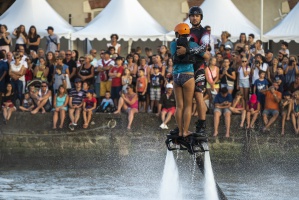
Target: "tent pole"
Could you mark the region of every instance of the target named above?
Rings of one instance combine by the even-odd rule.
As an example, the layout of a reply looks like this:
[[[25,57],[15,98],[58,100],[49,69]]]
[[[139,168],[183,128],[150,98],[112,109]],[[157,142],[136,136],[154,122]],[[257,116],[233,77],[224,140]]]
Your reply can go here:
[[[260,34],[260,39],[263,40],[263,16],[264,4],[264,0],[261,0],[261,23],[260,27],[261,25],[260,29],[261,33]]]
[[[132,46],[133,40],[130,38],[128,41],[128,54],[130,54]]]

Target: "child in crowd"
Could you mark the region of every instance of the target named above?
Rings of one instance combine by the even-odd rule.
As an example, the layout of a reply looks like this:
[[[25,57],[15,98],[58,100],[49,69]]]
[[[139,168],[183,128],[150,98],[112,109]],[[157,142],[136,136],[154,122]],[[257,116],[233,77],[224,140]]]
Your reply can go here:
[[[277,75],[275,77],[275,81],[278,85],[279,86],[278,91],[282,93],[283,93],[284,89],[285,80],[284,71],[282,66],[278,66],[277,69]]]
[[[83,128],[87,129],[86,128],[88,127],[91,120],[93,111],[96,107],[97,103],[97,101],[95,97],[93,97],[94,91],[92,90],[88,90],[86,94],[86,98],[83,101],[83,117],[84,121]]]
[[[123,73],[124,69],[125,68],[121,65],[123,64],[122,57],[118,56],[115,60],[116,65],[110,69],[109,74],[109,79],[110,77],[112,79],[111,84],[111,97],[113,100],[115,105],[119,104],[118,103],[118,99],[120,98],[120,93],[122,89],[122,79],[121,77]]]
[[[54,100],[53,105],[53,109],[54,113],[53,118],[53,128],[55,131],[58,119],[58,116],[60,116],[60,123],[59,128],[62,129],[63,127],[64,122],[65,118],[65,112],[67,111],[68,107],[67,108],[69,98],[67,94],[67,92],[64,86],[62,85],[61,84],[58,88],[58,90],[53,99]]]
[[[285,128],[285,124],[286,120],[290,120],[290,113],[291,109],[290,105],[291,105],[293,100],[291,98],[291,93],[288,91],[287,91],[283,93],[283,98],[281,102],[280,103],[281,107],[282,121],[282,127],[281,136],[284,136],[285,132],[284,134]]]
[[[292,122],[295,132],[295,134],[299,134],[299,91],[296,91],[292,94],[294,95],[294,99],[290,105],[289,107],[292,118]]]
[[[268,90],[268,82],[266,78],[265,80],[265,76],[266,72],[262,70],[260,70],[259,73],[259,79],[255,80],[254,85],[254,94],[256,94],[259,102],[260,102],[261,106],[261,109],[264,110],[265,102],[265,95],[262,93],[267,90]]]
[[[248,101],[246,106],[247,118],[247,129],[252,129],[254,128],[254,124],[260,112],[260,104],[258,100],[257,101],[257,96],[256,94],[252,94],[249,101]],[[252,121],[251,119],[252,116]]]
[[[54,93],[56,94],[60,85],[63,85],[65,89],[67,85],[66,86],[66,81],[65,77],[62,73],[62,66],[57,65],[55,71],[56,69],[56,72],[54,78],[54,86],[53,84]]]
[[[151,108],[149,111],[150,112],[152,112],[155,104],[157,107],[159,100],[160,102],[161,94],[161,89],[164,77],[163,79],[163,77],[159,71],[159,67],[155,65],[154,65],[153,69],[154,73],[150,76],[151,84],[150,92]]]
[[[139,69],[137,82],[136,86],[136,90],[138,93],[139,109],[141,111],[145,112],[146,110],[146,98],[147,84],[148,82],[146,76],[143,74],[145,74],[144,69]]]
[[[288,47],[288,43],[286,42],[282,42],[281,46],[281,50],[280,51],[284,56],[289,57],[290,53]]]
[[[24,96],[24,98],[22,102],[22,105],[20,106],[19,107],[20,110],[24,112],[27,111],[32,111],[34,107],[32,99],[31,99],[29,94],[27,91]]]
[[[236,94],[235,98],[234,99],[231,107],[229,109],[233,112],[231,113],[237,114],[241,114],[241,119],[240,128],[243,128],[244,126],[245,119],[246,115],[246,110],[245,101],[243,97],[243,95],[241,91],[238,91]]]
[[[114,103],[111,97],[110,92],[106,92],[105,95],[105,97],[102,101],[100,105],[100,112],[105,112],[109,106],[110,108],[113,107],[114,107]]]

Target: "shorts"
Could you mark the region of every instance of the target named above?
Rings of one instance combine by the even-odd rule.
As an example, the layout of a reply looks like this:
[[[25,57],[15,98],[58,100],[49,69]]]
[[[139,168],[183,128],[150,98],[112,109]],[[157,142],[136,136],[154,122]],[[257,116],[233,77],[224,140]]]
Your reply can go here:
[[[249,79],[239,79],[239,87],[246,88],[250,88],[250,86]]]
[[[164,108],[163,107],[162,112],[171,113],[173,116],[175,114],[176,108],[174,107],[170,107],[172,108]]]
[[[220,88],[220,84],[218,83],[219,84],[214,84],[214,88],[219,89]],[[206,88],[209,89],[211,88],[211,86],[207,81]]]
[[[182,73],[180,74],[174,74],[173,77],[174,83],[178,86],[182,87],[186,82],[193,78],[194,80],[194,74],[186,74]]]
[[[279,113],[279,111],[278,110],[270,109],[266,109],[268,110],[264,110],[262,114],[265,115],[269,116],[270,115],[275,116],[273,115],[278,115]]]
[[[110,92],[111,90],[111,81],[104,81],[100,83],[100,96],[103,97],[104,97],[106,92]]]
[[[145,102],[146,100],[146,94],[142,95],[142,92],[138,92],[138,101],[141,102]]]
[[[150,100],[158,100],[159,101],[161,97],[161,88],[159,87],[155,88],[150,88]]]
[[[217,112],[221,112],[219,113],[224,114],[228,112],[231,113],[230,109],[228,108],[214,108],[214,113]]]
[[[229,90],[233,90],[234,88],[234,86],[230,86],[227,84],[221,84],[221,88],[225,88],[225,87]]]
[[[44,108],[46,112],[50,112],[52,108],[52,106],[49,99],[43,107]]]
[[[120,93],[122,90],[122,86],[114,86],[116,87],[111,87],[111,99],[119,99],[120,97]]]

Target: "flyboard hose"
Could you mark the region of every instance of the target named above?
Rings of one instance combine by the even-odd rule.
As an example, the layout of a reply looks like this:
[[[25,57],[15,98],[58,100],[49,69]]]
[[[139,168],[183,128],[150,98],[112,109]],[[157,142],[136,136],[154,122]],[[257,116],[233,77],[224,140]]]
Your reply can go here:
[[[195,155],[196,162],[202,174],[204,175],[204,155],[206,151],[209,151],[208,142],[207,144],[208,140],[207,137],[194,137],[192,136],[188,138],[188,140],[180,136],[176,135],[167,134],[167,138],[165,142],[167,147],[169,151],[180,150],[187,150],[190,154]],[[218,196],[220,200],[227,200],[227,198],[216,181],[215,180]]]

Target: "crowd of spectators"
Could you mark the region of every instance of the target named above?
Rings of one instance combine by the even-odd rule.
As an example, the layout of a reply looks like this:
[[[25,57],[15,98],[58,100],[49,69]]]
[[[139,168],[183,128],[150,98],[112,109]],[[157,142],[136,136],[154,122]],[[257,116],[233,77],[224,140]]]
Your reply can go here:
[[[77,50],[61,50],[59,36],[55,34],[53,26],[47,28],[48,33],[46,49],[39,48],[40,38],[35,27],[31,26],[27,35],[25,27],[21,25],[12,33],[16,38],[16,43],[14,47],[11,46],[11,35],[7,31],[7,25],[1,25],[0,32],[0,82],[1,102],[3,114],[3,122],[7,124],[13,112],[18,111],[36,113],[53,112],[53,129],[62,128],[67,114],[70,119],[69,129],[74,130],[82,113],[84,122],[83,128],[87,128],[93,122],[92,118],[93,112],[109,112],[118,114],[125,110],[128,114],[128,129],[131,129],[135,113],[141,112],[154,113],[162,118],[160,128],[168,130],[168,123],[174,114],[176,106],[173,91],[173,80],[172,75],[173,61],[167,46],[163,45],[154,50],[146,47],[143,57],[143,49],[138,47],[125,56],[121,54],[121,46],[118,42],[118,34],[111,34],[111,42],[100,50],[93,49],[86,55],[80,57]],[[225,116],[226,137],[230,137],[230,122],[231,114],[241,115],[239,124],[240,128],[254,129],[256,120],[261,114],[264,123],[263,132],[269,131],[281,112],[282,118],[282,127],[281,134],[284,135],[285,120],[292,120],[295,132],[299,135],[299,70],[297,56],[290,54],[287,42],[282,42],[280,51],[276,55],[270,50],[263,50],[262,41],[258,40],[254,41],[254,35],[241,33],[238,41],[234,44],[229,40],[230,34],[224,30],[219,41],[213,41],[214,47],[210,49],[212,57],[206,64],[205,73],[207,83],[204,97],[207,108],[207,112],[214,113],[214,136],[218,136],[218,128],[221,114]],[[192,115],[198,115],[194,103]],[[211,32],[211,27],[207,25],[206,29]],[[57,128],[58,118],[61,122]]]

